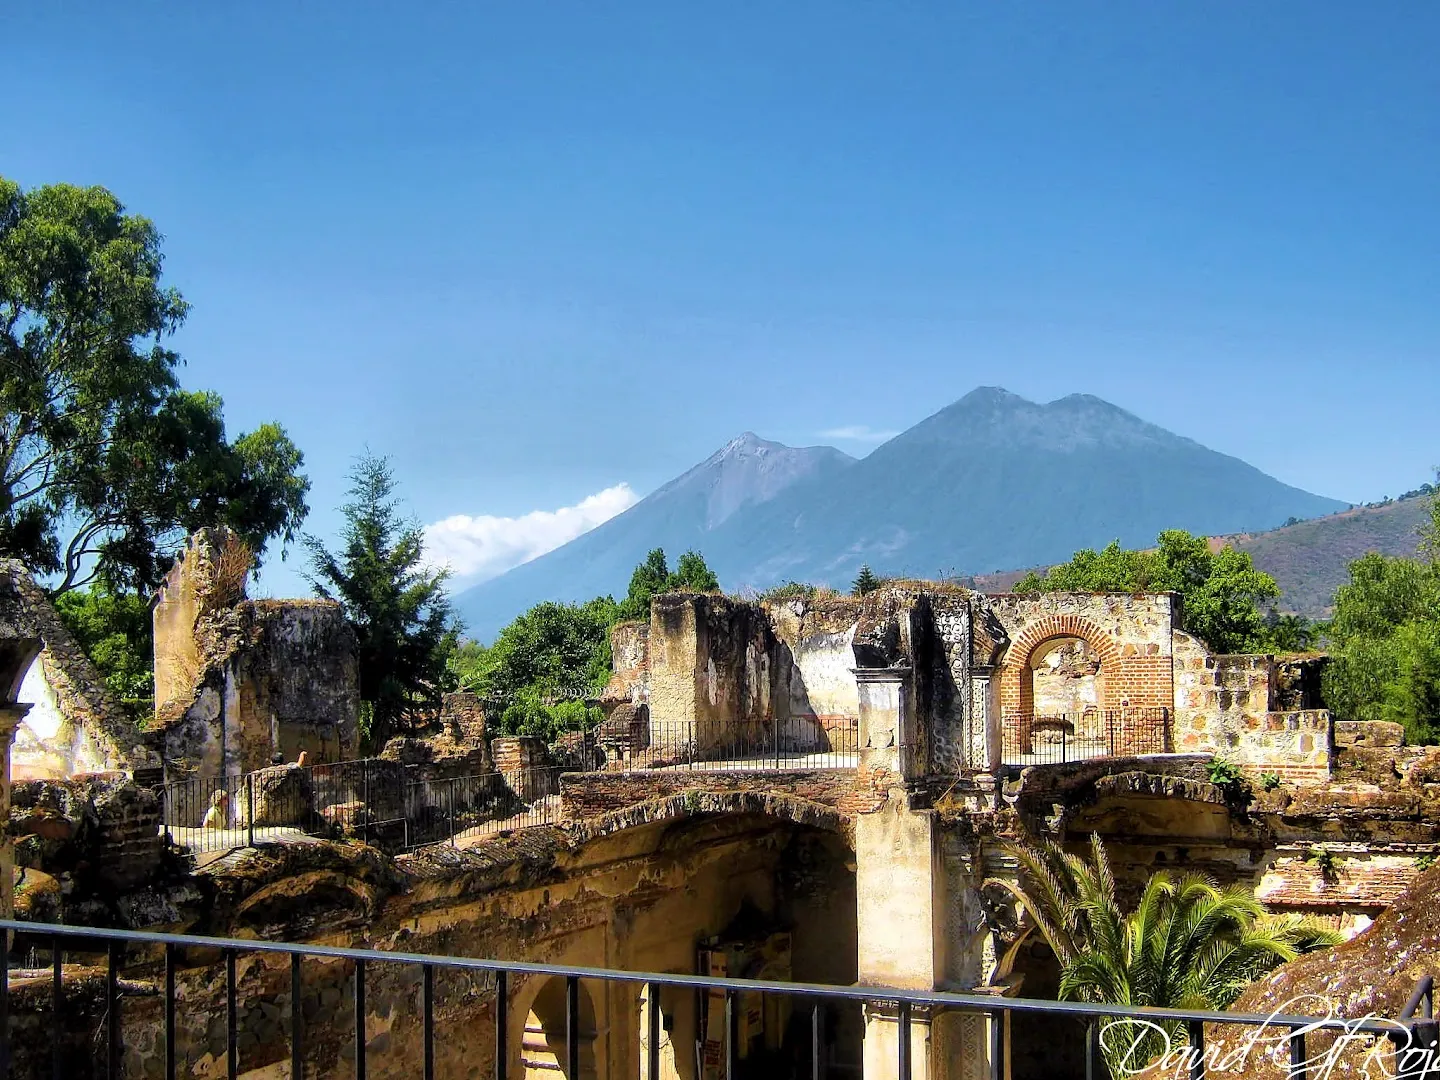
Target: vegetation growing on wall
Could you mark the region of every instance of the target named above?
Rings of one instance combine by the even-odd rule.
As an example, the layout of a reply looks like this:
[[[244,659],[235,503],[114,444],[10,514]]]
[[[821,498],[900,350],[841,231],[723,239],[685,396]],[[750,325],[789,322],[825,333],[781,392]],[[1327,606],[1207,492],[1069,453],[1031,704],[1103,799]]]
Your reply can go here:
[[[851,593],[855,596],[862,596],[875,591],[883,586],[885,580],[874,573],[867,564],[862,564],[858,574],[852,585]]]

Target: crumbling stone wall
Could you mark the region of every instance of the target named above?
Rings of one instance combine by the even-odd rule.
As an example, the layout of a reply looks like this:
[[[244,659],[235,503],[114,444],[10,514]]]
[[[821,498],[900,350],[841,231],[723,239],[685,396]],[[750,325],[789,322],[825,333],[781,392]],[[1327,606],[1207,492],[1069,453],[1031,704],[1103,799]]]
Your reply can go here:
[[[647,621],[628,621],[619,623],[611,630],[612,675],[603,694],[604,701],[611,704],[623,702],[633,705],[645,704],[648,700],[649,666],[648,637],[651,624]]]
[[[991,595],[988,602],[1012,641],[999,672],[1001,708],[1007,717],[1034,715],[1032,672],[1036,651],[1054,638],[1078,638],[1086,642],[1099,660],[1103,683],[1102,709],[1173,707],[1172,638],[1178,626],[1178,598],[1173,594],[1143,594],[1044,593]]]
[[[82,773],[156,767],[160,757],[146,745],[140,731],[105,685],[101,675],[70,634],[44,592],[26,574],[14,579],[45,646],[26,674],[17,699],[32,706],[17,729],[11,753],[12,778],[60,778]]]
[[[853,728],[858,718],[858,701],[852,669],[854,665],[853,643],[862,608],[858,600],[846,596],[815,599],[796,598],[767,604],[764,609],[782,648],[774,661],[785,691],[780,699],[783,716],[812,719],[825,730]]]
[[[1332,719],[1328,711],[1317,707],[1318,663],[1293,660],[1278,665],[1274,657],[1261,655],[1224,656],[1211,654],[1192,636],[1176,631],[1174,660],[1176,699],[1174,726],[1177,751],[1209,751],[1233,761],[1255,780],[1267,773],[1286,781],[1301,784],[1323,783],[1331,776],[1333,749]]]
[[[311,763],[345,761],[355,756],[358,709],[358,676],[355,636],[337,603],[325,600],[247,600],[243,595],[247,553],[222,530],[201,530],[167,576],[154,605],[158,745],[162,747],[168,776],[234,776],[269,766],[276,754],[292,762],[303,752]]]
[[[325,844],[241,853],[204,871],[212,903],[194,931],[433,953],[677,972],[693,972],[702,941],[790,934],[791,978],[843,984],[855,981],[855,899],[849,845],[835,832],[755,816],[698,814],[687,820],[658,822],[572,844],[550,829],[390,862],[356,845]],[[240,1070],[247,1075],[283,1074],[288,1063],[291,1008],[303,1018],[306,1077],[353,1076],[354,965],[317,958],[303,963],[300,1001],[291,1003],[289,965],[285,959],[243,954],[238,960]],[[435,976],[436,1076],[449,1080],[494,1073],[493,978],[440,972]],[[412,1078],[420,1057],[420,972],[372,962],[366,971],[367,1074],[378,1080]],[[224,974],[218,957],[192,951],[179,956],[178,1055],[184,1077],[224,1073]],[[120,1013],[127,1078],[163,1076],[157,957],[128,956]],[[633,1074],[645,1025],[636,987],[584,984],[597,1038],[584,1049],[600,1075]],[[19,979],[12,1003],[19,1061],[49,1063],[46,986]],[[533,1021],[554,1022],[536,1003],[546,986],[540,979],[513,976],[509,1004],[510,1075],[521,1075],[522,1034]],[[77,1029],[67,1043],[69,1075],[85,1076],[103,1041],[103,994],[96,1009],[70,1001]],[[671,1059],[692,1060],[697,1014],[693,994],[666,994],[661,998]],[[859,1059],[859,1014],[829,1017],[831,1034],[851,1066]],[[66,969],[78,996],[91,984],[84,970]]]

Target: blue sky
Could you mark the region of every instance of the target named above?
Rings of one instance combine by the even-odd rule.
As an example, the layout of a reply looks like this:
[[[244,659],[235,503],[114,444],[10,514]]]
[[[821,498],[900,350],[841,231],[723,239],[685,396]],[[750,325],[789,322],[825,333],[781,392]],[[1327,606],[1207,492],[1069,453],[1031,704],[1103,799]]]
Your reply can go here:
[[[829,441],[856,455],[982,383],[1041,399],[1088,391],[1310,490],[1358,502],[1416,486],[1440,460],[1432,425],[1440,390],[1440,5],[1292,3],[772,4],[240,5],[8,4],[0,15],[11,109],[0,131],[0,172],[28,186],[57,181],[104,184],[166,233],[167,275],[195,307],[177,343],[188,359],[186,384],[222,392],[232,431],[277,418],[303,447],[313,481],[311,529],[329,535],[350,461],[365,445],[391,456],[417,518],[570,512],[477,526],[490,552],[557,534],[624,504],[616,485],[645,493],[746,429],[795,445]],[[303,592],[292,562],[266,570],[266,590]]]

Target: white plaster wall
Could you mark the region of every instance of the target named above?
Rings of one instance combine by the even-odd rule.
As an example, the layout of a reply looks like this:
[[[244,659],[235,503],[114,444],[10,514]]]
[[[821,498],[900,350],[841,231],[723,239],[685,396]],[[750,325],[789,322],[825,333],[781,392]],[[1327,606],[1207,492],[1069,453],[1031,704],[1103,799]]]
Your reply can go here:
[[[792,645],[794,668],[790,681],[790,716],[810,714],[818,718],[856,718],[859,714],[859,702],[853,669],[855,664],[852,646],[856,629],[854,624],[838,633],[818,633],[804,637]]]
[[[67,749],[56,742],[64,722],[54,693],[45,680],[41,660],[37,657],[25,675],[18,697],[19,702],[32,706],[17,729],[11,755],[11,773],[13,779],[56,778],[68,776],[72,770],[72,762]]]
[[[45,677],[44,654],[33,661],[22,682],[17,700],[32,707],[16,730],[11,753],[11,776],[15,780],[65,778],[76,774],[105,771],[109,767],[104,753],[85,732],[66,722],[61,712],[57,696]]]

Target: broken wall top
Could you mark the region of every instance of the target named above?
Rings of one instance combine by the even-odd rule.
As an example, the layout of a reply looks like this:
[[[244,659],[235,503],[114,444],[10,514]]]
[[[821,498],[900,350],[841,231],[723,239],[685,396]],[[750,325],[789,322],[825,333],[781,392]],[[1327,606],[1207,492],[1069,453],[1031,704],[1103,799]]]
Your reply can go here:
[[[53,604],[20,564],[8,560],[0,564],[0,677],[8,680],[4,689],[8,700],[13,702],[31,662],[39,651],[46,682],[55,695],[63,726],[56,738],[65,738],[79,731],[92,741],[109,767],[127,769],[154,767],[159,759],[145,744],[144,737],[106,686],[98,670],[65,627]]]

